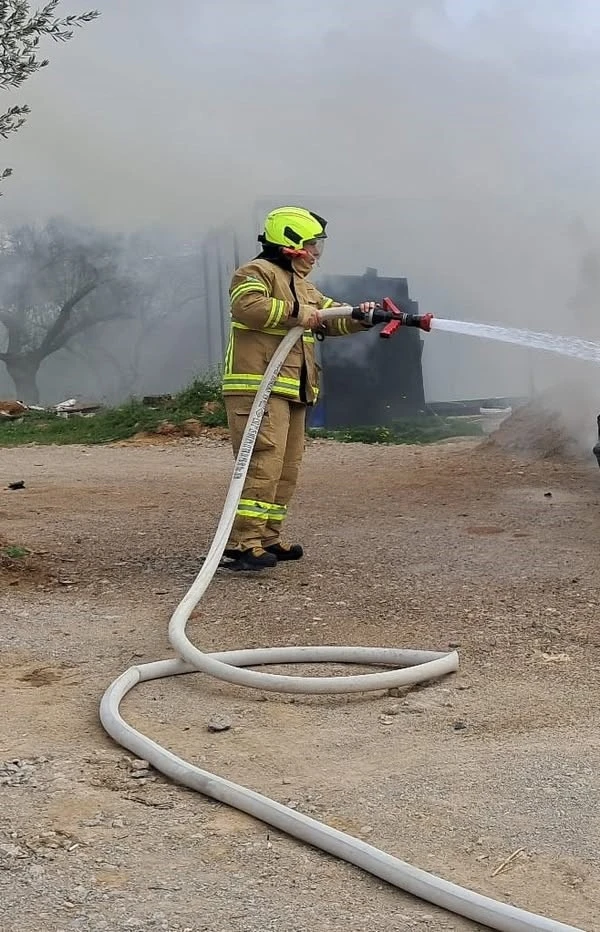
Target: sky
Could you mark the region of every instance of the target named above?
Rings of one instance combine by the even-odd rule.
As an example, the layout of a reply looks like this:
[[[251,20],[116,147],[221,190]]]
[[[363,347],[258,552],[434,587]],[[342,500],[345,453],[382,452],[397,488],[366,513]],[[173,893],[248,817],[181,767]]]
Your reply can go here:
[[[568,303],[580,285],[582,256],[600,243],[600,181],[597,164],[600,127],[596,112],[600,78],[600,10],[593,0],[435,0],[308,0],[297,6],[269,0],[105,0],[96,4],[103,15],[66,45],[49,47],[50,65],[5,102],[27,101],[33,109],[26,128],[3,145],[3,159],[16,173],[5,185],[2,207],[6,224],[60,213],[114,230],[159,223],[184,235],[231,222],[255,236],[252,206],[258,198],[303,196],[329,213],[331,235],[323,271],[356,274],[373,265],[386,275],[405,275],[422,308],[438,314],[600,337],[595,305],[575,317]],[[530,380],[531,358],[506,348],[477,346],[440,337],[425,350],[429,396],[499,392]],[[534,360],[540,386],[557,378],[554,361]],[[86,8],[69,0],[64,12]]]

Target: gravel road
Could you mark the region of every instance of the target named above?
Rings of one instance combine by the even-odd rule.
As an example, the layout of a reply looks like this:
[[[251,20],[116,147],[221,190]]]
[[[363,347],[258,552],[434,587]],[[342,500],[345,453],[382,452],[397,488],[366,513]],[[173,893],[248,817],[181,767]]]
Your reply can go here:
[[[278,799],[447,879],[592,932],[600,928],[600,738],[600,661],[598,540],[600,533],[600,476],[595,465],[517,460],[488,441],[460,440],[424,447],[386,447],[310,442],[288,532],[306,547],[306,559],[248,579],[219,572],[189,625],[194,642],[208,650],[283,644],[354,644],[436,649],[458,646],[462,670],[444,681],[393,695],[297,698],[245,691],[195,675],[144,685],[125,701],[124,712],[137,727],[188,759]],[[232,467],[230,450],[222,440],[119,444],[102,447],[29,447],[2,451],[2,485],[24,478],[25,490],[0,492],[0,532],[7,542],[34,550],[22,569],[0,569],[0,692],[0,929],[4,932],[152,932],[389,932],[469,932],[480,927],[424,904],[250,819],[147,772],[103,733],[98,721],[98,704],[107,685],[130,664],[172,656],[165,632],[171,611],[192,582],[218,522]],[[206,725],[224,715],[233,727],[217,734]]]

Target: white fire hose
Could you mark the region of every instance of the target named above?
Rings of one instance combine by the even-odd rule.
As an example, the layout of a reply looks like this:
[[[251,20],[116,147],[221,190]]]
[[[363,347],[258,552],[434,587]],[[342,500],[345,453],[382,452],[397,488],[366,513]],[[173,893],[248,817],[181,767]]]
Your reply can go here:
[[[186,762],[135,729],[121,717],[120,702],[138,683],[197,671],[235,685],[285,693],[310,694],[333,694],[382,690],[424,682],[458,670],[458,653],[359,647],[287,647],[204,653],[190,642],[185,632],[189,617],[207,589],[221,561],[235,516],[256,439],[273,384],[292,346],[302,335],[302,328],[296,326],[285,336],[269,365],[252,406],[223,511],[212,545],[197,577],[171,617],[168,639],[179,657],[131,666],[108,687],[100,704],[100,717],[103,727],[114,740],[172,780],[241,811],[289,835],[356,866],[414,896],[500,932],[585,932],[576,928],[491,899],[430,874],[353,837],[253,791]],[[298,663],[335,663],[393,667],[384,672],[352,676],[318,677],[288,676],[250,670],[251,666]],[[344,305],[321,312],[324,318],[348,317],[353,309]]]

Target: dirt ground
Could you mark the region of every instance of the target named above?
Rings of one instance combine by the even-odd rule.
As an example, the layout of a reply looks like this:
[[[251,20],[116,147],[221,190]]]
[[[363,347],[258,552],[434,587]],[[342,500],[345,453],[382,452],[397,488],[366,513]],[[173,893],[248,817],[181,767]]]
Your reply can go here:
[[[249,579],[218,572],[189,628],[194,641],[208,650],[265,645],[328,643],[443,649],[458,645],[462,670],[443,681],[393,696],[295,698],[242,690],[195,675],[143,685],[123,705],[127,719],[178,754],[308,813],[451,881],[590,931],[600,929],[600,737],[600,660],[599,599],[600,473],[594,463],[526,462],[483,441],[465,440],[418,448],[310,443],[288,532],[308,551],[304,560]],[[108,739],[98,721],[98,705],[108,684],[131,664],[172,656],[165,632],[171,611],[192,582],[216,527],[233,465],[227,444],[203,439],[170,443],[2,450],[2,486],[23,478],[25,489],[0,492],[0,529],[7,542],[34,550],[21,573],[8,561],[0,574],[1,703],[0,742],[0,928],[4,932],[113,932],[131,930],[182,932],[401,932],[464,932],[481,928],[414,899],[231,810],[132,766],[131,756]],[[217,714],[230,718],[230,730],[213,734],[206,725]]]

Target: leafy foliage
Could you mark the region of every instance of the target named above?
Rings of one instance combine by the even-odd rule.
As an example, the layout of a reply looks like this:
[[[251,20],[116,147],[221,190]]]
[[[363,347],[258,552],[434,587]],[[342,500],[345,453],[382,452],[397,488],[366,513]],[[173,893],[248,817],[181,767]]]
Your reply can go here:
[[[0,552],[1,555],[6,557],[11,560],[20,560],[26,557],[30,553],[27,549],[21,546],[15,545],[6,545]]]
[[[315,438],[324,438],[346,443],[388,444],[421,444],[437,442],[454,437],[475,436],[482,434],[481,428],[477,422],[456,418],[446,418],[424,415],[419,417],[399,419],[390,426],[377,426],[353,427],[330,430],[315,428],[309,430],[309,435]]]
[[[49,412],[30,412],[21,419],[14,421],[0,421],[0,446],[15,446],[29,443],[50,444],[97,444],[127,439],[141,432],[152,432],[165,422],[177,427],[190,418],[195,418],[205,427],[222,427],[227,423],[223,404],[213,399],[212,381],[204,387],[202,381],[197,381],[197,391],[187,389],[169,401],[157,407],[148,406],[135,399],[117,407],[108,409],[89,417],[74,417],[66,419]],[[205,399],[214,401],[207,410]]]
[[[189,412],[189,416],[193,416],[195,413],[203,411],[206,403],[222,403],[221,380],[219,373],[211,373],[201,378],[197,378],[188,386],[175,396],[177,407],[180,411]]]
[[[30,3],[25,0],[0,0],[0,90],[10,90],[18,88],[32,75],[49,64],[49,60],[39,56],[39,45],[41,38],[46,37],[58,42],[67,42],[73,37],[75,29],[89,23],[100,15],[97,10],[60,17],[56,15],[60,0],[50,0],[39,10],[32,12]],[[14,105],[0,115],[0,136],[5,139],[23,126],[31,109],[27,105]],[[0,172],[0,178],[7,178],[13,171],[8,168]]]
[[[74,417],[66,419],[49,412],[30,412],[17,420],[0,422],[0,446],[14,446],[27,443],[56,444],[82,443],[95,444],[127,439],[140,432],[153,432],[166,422],[176,428],[192,417],[206,427],[227,427],[226,415],[221,392],[219,375],[215,373],[196,379],[179,393],[151,407],[135,399],[115,408],[109,408],[90,417]],[[400,420],[392,427],[369,427],[330,431],[310,428],[309,436],[347,443],[352,442],[386,444],[416,444],[436,442],[451,437],[478,435],[482,432],[477,423],[461,418],[445,418],[424,416]]]

